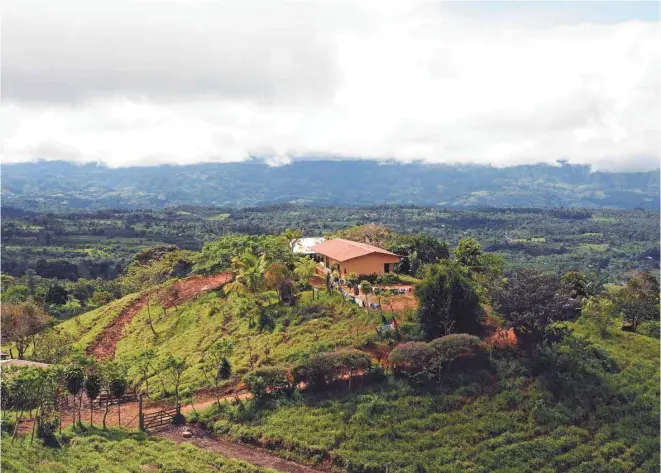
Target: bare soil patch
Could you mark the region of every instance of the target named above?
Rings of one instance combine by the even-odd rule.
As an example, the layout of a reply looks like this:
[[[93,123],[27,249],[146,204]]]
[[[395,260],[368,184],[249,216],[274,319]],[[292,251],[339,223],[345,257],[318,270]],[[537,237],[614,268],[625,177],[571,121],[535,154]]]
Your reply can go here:
[[[108,325],[104,329],[86,351],[87,355],[93,355],[97,360],[101,360],[114,357],[115,352],[118,341],[123,337],[126,327],[131,321],[144,307],[157,290],[143,296],[134,303],[122,310],[118,316]],[[194,277],[173,283],[177,290],[177,299],[169,302],[168,307],[180,304],[192,299],[202,293],[217,289],[221,287],[232,279],[232,275],[227,273],[208,276]]]

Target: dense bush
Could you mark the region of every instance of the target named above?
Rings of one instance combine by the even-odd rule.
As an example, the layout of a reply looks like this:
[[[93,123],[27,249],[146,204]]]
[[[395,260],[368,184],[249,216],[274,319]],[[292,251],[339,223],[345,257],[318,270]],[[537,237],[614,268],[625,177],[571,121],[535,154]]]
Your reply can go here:
[[[52,413],[48,415],[43,415],[38,418],[37,430],[37,434],[38,438],[43,439],[45,443],[50,444],[55,441],[54,435],[57,431],[59,426],[60,419],[58,413]]]
[[[351,349],[323,353],[316,355],[296,366],[293,371],[295,383],[304,382],[313,388],[318,388],[329,384],[340,379],[348,378],[350,382],[352,377],[362,371],[368,370],[371,365],[371,359],[370,355],[359,350]]]
[[[275,396],[283,392],[292,387],[289,371],[286,368],[277,366],[267,366],[258,368],[250,372],[244,377],[244,381],[248,389],[257,399],[262,398],[268,394]]]
[[[375,281],[378,284],[392,284],[396,283],[400,281],[398,276],[394,273],[388,273],[381,275],[376,278]]]
[[[445,369],[451,367],[456,368],[460,366],[465,366],[474,361],[478,361],[484,353],[481,340],[476,336],[465,334],[451,334],[431,341],[429,345],[438,355]]]
[[[404,373],[408,375],[414,375],[423,372],[428,372],[432,369],[432,365],[437,357],[437,353],[429,343],[421,342],[407,342],[399,345],[393,349],[389,356],[388,360],[393,369],[397,373]]]
[[[454,334],[433,340],[429,343],[423,342],[408,342],[395,347],[390,354],[388,359],[396,375],[403,375],[416,382],[440,381],[440,375],[460,367],[467,368],[473,363],[481,361],[484,352],[479,338],[468,334]]]

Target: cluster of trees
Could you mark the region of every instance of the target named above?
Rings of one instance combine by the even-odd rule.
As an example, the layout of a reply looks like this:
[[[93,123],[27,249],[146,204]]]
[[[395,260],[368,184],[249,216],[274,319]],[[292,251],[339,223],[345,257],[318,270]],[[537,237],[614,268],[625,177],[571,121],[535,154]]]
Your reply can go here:
[[[265,207],[239,209],[190,207],[157,211],[136,211],[114,210],[52,214],[3,211],[2,232],[2,272],[19,278],[30,268],[42,277],[62,279],[115,279],[130,262],[136,251],[159,242],[174,244],[183,249],[198,250],[206,243],[228,234],[279,234],[292,225],[308,236],[333,233],[358,224],[369,222],[386,225],[395,232],[424,234],[455,244],[467,234],[479,240],[488,250],[506,254],[509,263],[516,266],[529,265],[533,255],[536,264],[557,268],[562,272],[575,268],[585,271],[603,272],[615,281],[630,269],[659,270],[658,213],[614,210],[552,210],[517,208],[452,211],[437,208],[389,206],[362,208],[318,208],[295,205],[278,205]],[[586,251],[585,244],[607,245],[605,249]]]
[[[388,360],[396,372],[417,382],[438,382],[445,373],[483,359],[484,350],[479,339],[486,329],[484,305],[490,305],[514,333],[518,344],[531,357],[562,340],[567,333],[565,322],[576,319],[581,312],[607,314],[612,319],[622,316],[628,328],[636,332],[644,323],[656,321],[658,332],[659,284],[655,277],[646,273],[637,273],[618,291],[606,294],[600,284],[575,270],[561,276],[527,268],[506,271],[503,259],[483,250],[478,242],[471,237],[460,239],[452,252],[446,242],[424,235],[400,235],[378,225],[363,225],[347,229],[336,235],[381,246],[406,256],[397,269],[405,274],[415,274],[423,279],[414,289],[419,304],[415,319],[417,330],[412,336],[420,341],[401,344],[394,349]],[[273,290],[284,300],[295,300],[295,291],[307,288],[315,272],[315,261],[292,253],[292,242],[303,235],[302,231],[288,230],[278,235],[228,235],[206,245],[197,253],[162,244],[139,252],[117,283],[117,292],[108,296],[152,289],[173,278],[182,277],[192,272],[203,273],[231,272],[235,278],[222,289],[227,296],[239,299],[252,326],[272,327]],[[92,401],[104,387],[114,393],[126,388],[128,374],[117,375],[104,365],[89,361],[82,363],[70,349],[71,343],[64,334],[54,330],[42,331],[53,322],[46,310],[53,304],[69,304],[72,297],[91,305],[101,291],[84,292],[84,279],[67,286],[52,285],[44,292],[36,275],[27,272],[19,283],[3,278],[13,290],[3,292],[2,333],[23,359],[29,351],[32,358],[48,362],[70,361],[58,380],[79,402],[78,424],[83,393]],[[304,383],[312,388],[320,388],[368,372],[373,368],[369,354],[358,350],[343,350],[314,355],[292,368],[262,367],[252,370],[243,380],[258,400]],[[177,406],[185,395],[180,390],[183,375],[189,366],[186,360],[171,357],[158,366],[154,366],[154,352],[147,350],[136,357],[131,364],[132,379],[149,394],[149,380],[156,376],[165,389],[166,379],[173,388]],[[231,357],[235,346],[230,339],[221,338],[205,353],[201,368],[208,385],[213,387],[219,403],[221,386],[232,377]],[[371,284],[349,275],[366,295],[372,291]],[[27,301],[11,298],[26,293]],[[174,297],[166,288],[162,293]]]
[[[254,369],[245,375],[244,380],[248,389],[259,402],[269,396],[274,397],[289,391],[299,385],[312,389],[322,389],[331,385],[336,382],[346,380],[350,389],[352,379],[359,375],[372,374],[375,368],[370,355],[363,351],[355,349],[345,349],[321,353],[313,355],[309,358],[296,364],[292,369],[282,366],[265,366]]]
[[[416,286],[415,293],[419,301],[417,320],[422,337],[427,340],[454,333],[482,334],[485,327],[483,304],[490,304],[503,319],[508,329],[512,329],[520,346],[532,357],[540,346],[551,345],[559,341],[568,333],[565,322],[577,319],[581,314],[582,307],[587,307],[593,312],[600,306],[603,314],[610,314],[611,319],[621,317],[632,331],[636,331],[643,322],[655,322],[658,332],[659,298],[659,283],[655,277],[647,273],[636,273],[623,288],[613,294],[606,293],[602,285],[579,272],[572,271],[560,276],[529,268],[520,268],[503,274],[503,261],[496,256],[483,252],[475,240],[468,238],[460,241],[454,252],[454,259],[441,260],[438,264],[423,266],[424,280]]]
[[[2,370],[2,407],[5,412],[5,419],[9,419],[12,412],[16,413],[14,417],[13,436],[15,436],[20,422],[25,415],[35,419],[32,438],[36,430],[37,436],[50,441],[56,429],[61,425],[58,410],[64,401],[62,396],[71,395],[73,400],[73,425],[82,427],[82,416],[83,396],[88,400],[90,412],[90,426],[94,421],[94,403],[104,390],[108,392],[104,409],[103,422],[104,430],[112,397],[121,398],[129,387],[123,368],[114,362],[97,363],[94,359],[78,355],[65,364],[50,365],[45,367],[10,367]],[[118,408],[118,420],[121,425],[121,409]]]
[[[16,278],[5,274],[1,275],[2,291],[1,300],[3,304],[17,304],[29,302],[39,305],[57,318],[67,318],[103,305],[121,296],[123,292],[119,281],[115,280],[110,281],[101,279],[79,279],[75,282],[71,281],[44,278],[39,276],[33,270],[27,270],[21,278]]]
[[[485,360],[485,350],[479,337],[461,333],[457,333],[434,339],[430,342],[409,342],[398,345],[391,352],[388,358],[388,362],[391,366],[395,375],[404,376],[417,383],[423,384],[430,383],[439,383],[443,375],[459,369],[465,369]]]
[[[446,258],[435,264],[425,265],[421,270],[422,282],[415,287],[415,294],[419,302],[417,317],[422,337],[428,340],[452,333],[465,333],[481,335],[484,327],[484,313],[481,303],[487,302],[501,281],[503,262],[501,258],[491,254],[483,253],[478,242],[471,238],[467,238],[460,241],[454,252],[454,259]]]

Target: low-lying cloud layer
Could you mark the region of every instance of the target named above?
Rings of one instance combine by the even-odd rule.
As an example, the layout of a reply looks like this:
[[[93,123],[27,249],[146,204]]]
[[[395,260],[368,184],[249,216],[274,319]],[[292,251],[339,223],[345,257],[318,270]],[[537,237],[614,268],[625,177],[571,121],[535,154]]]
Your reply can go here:
[[[646,18],[590,22],[534,11],[471,14],[451,3],[344,3],[160,1],[52,1],[9,0],[4,11],[2,70],[2,135],[4,162],[49,159],[104,162],[112,166],[242,160],[261,155],[278,165],[305,156],[349,157],[506,165],[564,160],[574,163],[589,163],[600,169],[637,170],[659,167],[659,23]]]

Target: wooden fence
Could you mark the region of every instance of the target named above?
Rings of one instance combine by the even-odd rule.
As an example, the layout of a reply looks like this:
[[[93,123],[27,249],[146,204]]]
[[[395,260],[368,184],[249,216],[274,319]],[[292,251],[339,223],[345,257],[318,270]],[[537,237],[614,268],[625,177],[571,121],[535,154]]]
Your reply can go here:
[[[119,404],[129,402],[138,401],[138,396],[136,389],[129,391],[125,392],[124,395],[118,398],[113,396],[107,389],[102,391],[96,400],[99,407],[104,406],[107,400],[109,405]]]
[[[175,415],[180,411],[176,408],[166,409],[151,413],[142,414],[141,424],[143,430],[153,429],[171,424],[174,421]]]

